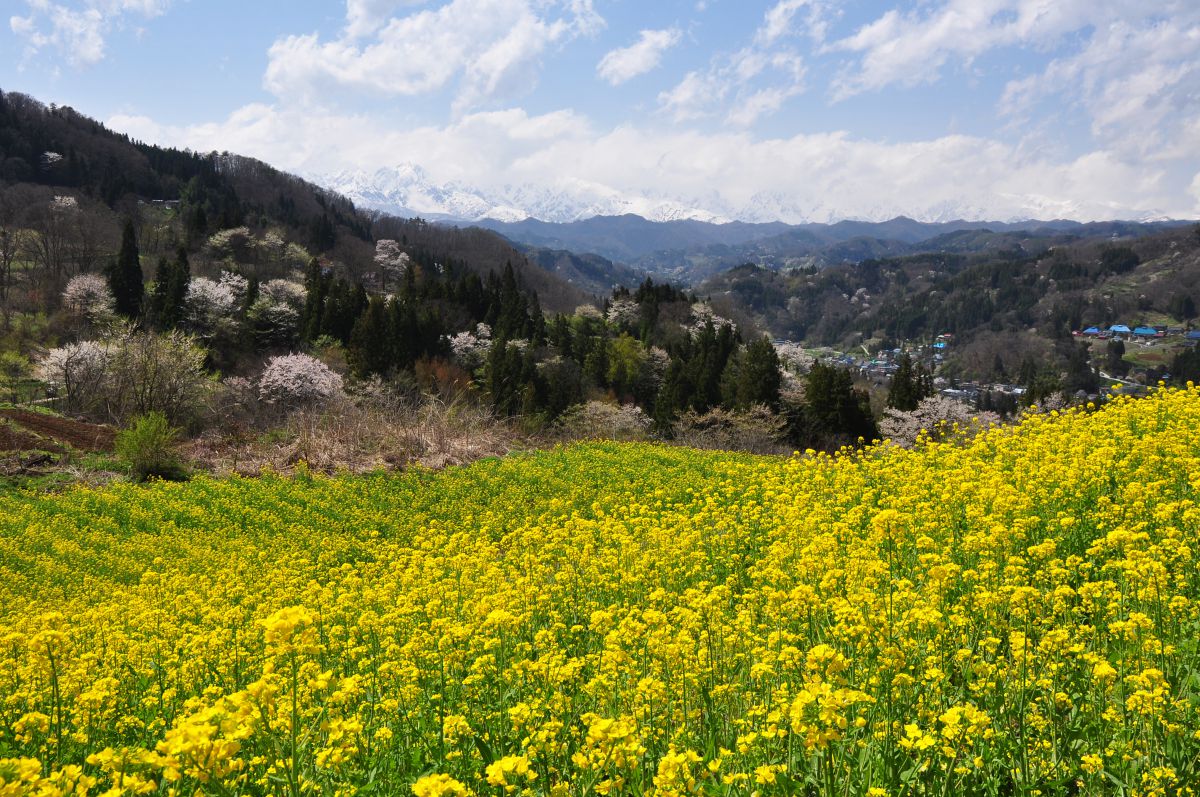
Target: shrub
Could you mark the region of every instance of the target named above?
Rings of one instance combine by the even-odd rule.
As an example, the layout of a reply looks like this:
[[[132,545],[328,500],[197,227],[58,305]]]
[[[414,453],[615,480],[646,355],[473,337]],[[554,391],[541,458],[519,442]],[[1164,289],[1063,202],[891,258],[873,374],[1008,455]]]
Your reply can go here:
[[[179,458],[176,449],[180,431],[171,426],[165,416],[158,412],[151,412],[138,418],[127,428],[117,434],[115,442],[116,453],[130,466],[130,477],[133,481],[142,482],[152,478],[176,481],[187,479],[187,472]]]
[[[559,429],[569,439],[605,439],[631,441],[648,439],[651,420],[640,408],[632,404],[621,405],[589,400],[586,404],[575,405],[562,414],[558,422]]]
[[[204,368],[205,352],[190,336],[178,331],[157,336],[125,326],[115,334],[100,341],[86,341],[50,350],[39,362],[38,375],[63,397],[65,409],[102,421],[119,423],[141,414],[160,411],[175,423],[189,423],[197,416],[210,385]]]
[[[782,443],[786,435],[786,418],[773,412],[763,405],[754,405],[743,411],[732,411],[716,408],[704,414],[688,411],[674,425],[674,438],[677,443],[691,448],[740,451],[761,454],[785,454],[791,449]]]

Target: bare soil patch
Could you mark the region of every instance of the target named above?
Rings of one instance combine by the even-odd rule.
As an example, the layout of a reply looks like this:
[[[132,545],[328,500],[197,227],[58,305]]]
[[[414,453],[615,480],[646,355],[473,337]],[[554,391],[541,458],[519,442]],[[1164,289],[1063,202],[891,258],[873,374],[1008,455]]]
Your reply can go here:
[[[0,416],[8,419],[27,430],[82,451],[101,452],[110,452],[113,448],[116,433],[113,428],[20,409],[0,409]],[[45,448],[44,440],[40,447]]]

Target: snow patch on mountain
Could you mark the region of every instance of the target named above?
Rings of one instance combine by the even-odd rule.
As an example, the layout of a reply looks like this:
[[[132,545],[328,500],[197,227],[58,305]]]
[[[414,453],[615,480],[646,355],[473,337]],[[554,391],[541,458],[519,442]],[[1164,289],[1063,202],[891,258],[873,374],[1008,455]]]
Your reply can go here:
[[[721,224],[733,220],[748,222],[831,223],[848,219],[859,221],[882,221],[904,215],[927,222],[1000,220],[1010,222],[1038,219],[1121,219],[1145,222],[1165,216],[1157,210],[1133,215],[1101,202],[1056,199],[1047,196],[1000,194],[985,204],[966,199],[933,201],[923,204],[916,197],[908,208],[888,203],[871,205],[850,216],[832,202],[773,191],[757,192],[744,201],[733,201],[716,189],[698,197],[674,197],[621,191],[605,184],[567,179],[555,186],[511,184],[489,189],[453,181],[439,182],[418,164],[404,163],[370,172],[358,170],[329,175],[309,175],[310,180],[346,196],[360,206],[402,216],[419,216],[434,220],[519,222],[527,218],[563,223],[601,216],[637,215],[652,221],[694,220]]]

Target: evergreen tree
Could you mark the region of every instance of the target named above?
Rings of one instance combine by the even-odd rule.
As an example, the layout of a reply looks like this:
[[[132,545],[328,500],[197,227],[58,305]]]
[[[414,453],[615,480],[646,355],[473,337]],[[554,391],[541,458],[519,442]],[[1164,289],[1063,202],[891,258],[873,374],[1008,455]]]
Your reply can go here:
[[[906,412],[914,411],[922,400],[932,394],[932,378],[922,366],[916,365],[908,354],[904,354],[892,379],[887,400],[888,407]]]
[[[123,229],[121,246],[116,260],[111,263],[108,272],[108,282],[114,298],[115,309],[120,314],[128,318],[136,318],[141,314],[144,294],[144,286],[136,237],[132,221],[127,219]]]
[[[1124,342],[1120,340],[1110,340],[1106,346],[1105,368],[1109,373],[1120,377],[1124,377],[1130,369],[1130,364],[1124,360],[1126,350]]]
[[[530,337],[530,318],[527,299],[521,291],[511,263],[507,263],[499,285],[498,310],[493,327],[493,335],[495,339],[514,339]]]
[[[1067,357],[1067,368],[1063,387],[1070,395],[1081,390],[1087,393],[1096,393],[1099,389],[1099,377],[1091,365],[1089,347],[1084,345],[1071,342]]]
[[[529,310],[530,328],[529,337],[532,345],[539,347],[545,344],[547,336],[547,332],[544,313],[543,312],[536,292],[532,292],[529,302]]]
[[[321,316],[321,334],[330,336],[346,345],[349,344],[351,333],[358,318],[368,307],[368,299],[365,289],[360,285],[353,286],[344,280],[338,279],[332,283]]]
[[[1175,383],[1183,384],[1189,381],[1200,384],[1200,349],[1187,349],[1178,353],[1173,360],[1170,373]]]
[[[1173,297],[1169,304],[1169,308],[1172,315],[1182,321],[1187,321],[1194,318],[1197,314],[1195,302],[1190,294],[1180,293]]]
[[[183,320],[187,293],[190,282],[190,270],[186,249],[179,246],[175,259],[170,261],[161,256],[157,266],[153,291],[149,297],[146,315],[149,322],[154,328],[164,331],[176,328]]]
[[[525,408],[525,399],[526,387],[532,380],[532,363],[524,354],[518,346],[510,345],[506,339],[496,339],[490,351],[487,366],[487,385],[494,409],[502,415],[513,415]]]
[[[246,316],[257,300],[259,295],[260,285],[258,278],[252,275],[247,278],[247,286],[240,310],[242,316]]]
[[[394,299],[388,306],[389,326],[389,338],[392,342],[393,363],[397,371],[411,369],[413,365],[423,354],[421,326],[413,303]]]
[[[861,438],[868,442],[879,436],[866,394],[856,390],[849,372],[836,366],[816,363],[809,372],[806,381],[805,403],[791,419],[793,442],[805,444],[831,445],[834,441],[845,440],[854,441]]]
[[[583,401],[582,373],[577,363],[565,357],[555,357],[542,365],[539,371],[544,387],[544,396],[542,404],[550,420],[555,419],[569,407]]]
[[[390,369],[392,360],[390,342],[388,312],[383,299],[377,296],[371,298],[366,309],[353,325],[347,352],[347,358],[355,375],[362,379],[371,375],[386,375]]]
[[[305,304],[302,311],[300,320],[301,340],[312,341],[320,335],[322,330],[322,322],[326,299],[330,288],[330,279],[324,272],[317,258],[312,257],[306,269],[304,285],[306,292]]]
[[[782,380],[778,355],[770,339],[764,336],[748,344],[739,364],[736,382],[736,404],[740,407],[744,408],[754,404],[762,404],[774,409],[779,409]]]
[[[573,351],[571,331],[566,314],[559,313],[555,315],[549,331],[549,343],[564,357],[572,357]]]

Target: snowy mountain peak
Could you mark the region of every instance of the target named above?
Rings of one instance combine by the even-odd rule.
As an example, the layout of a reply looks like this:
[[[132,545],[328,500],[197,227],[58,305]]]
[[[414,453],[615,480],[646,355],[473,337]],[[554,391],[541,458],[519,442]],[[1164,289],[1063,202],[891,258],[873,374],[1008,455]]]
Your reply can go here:
[[[624,195],[607,187],[591,184],[551,187],[512,184],[490,190],[449,182],[436,182],[420,165],[402,163],[370,173],[363,170],[349,170],[330,175],[309,175],[312,181],[348,197],[358,205],[398,215],[469,221],[493,220],[511,222],[532,218],[552,222],[569,222],[600,216],[635,214],[653,221],[667,221],[687,219],[719,223],[729,218],[696,204],[674,199]]]
[[[489,220],[516,222],[531,218],[548,222],[571,222],[601,216],[636,215],[655,222],[690,220],[719,223],[735,220],[746,222],[834,223],[848,218],[844,210],[828,200],[771,191],[761,191],[738,203],[714,189],[703,196],[687,197],[668,196],[656,191],[623,191],[595,182],[565,179],[553,185],[511,184],[489,188],[435,180],[420,164],[404,162],[374,171],[352,170],[330,175],[309,175],[309,179],[349,198],[358,205],[398,215],[471,222]],[[984,203],[964,197],[957,200],[929,200],[924,206],[900,207],[887,202],[862,208],[853,218],[864,221],[882,221],[905,215],[924,222],[943,222],[955,220],[1013,220],[1043,218],[1148,220],[1161,217],[1162,213],[1126,214],[1101,202],[1066,200],[1038,195],[997,194]]]

